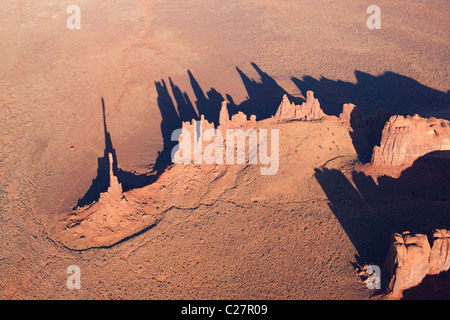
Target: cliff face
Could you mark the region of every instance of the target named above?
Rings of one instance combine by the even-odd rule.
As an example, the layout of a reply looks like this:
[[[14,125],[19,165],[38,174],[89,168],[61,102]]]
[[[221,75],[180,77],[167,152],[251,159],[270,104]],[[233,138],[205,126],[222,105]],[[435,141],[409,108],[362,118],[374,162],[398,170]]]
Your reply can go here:
[[[418,158],[432,151],[446,150],[450,150],[450,122],[446,120],[433,118],[423,118],[417,115],[404,117],[395,115],[387,122],[382,132],[382,136],[380,146],[375,146],[372,157],[371,163],[375,166],[409,166]]]
[[[390,249],[386,260],[385,267],[388,278],[388,290],[394,295],[400,295],[405,290],[418,285],[428,275],[435,275],[449,270],[450,266],[450,231],[443,229],[439,229],[434,232],[432,245],[431,247],[426,235],[420,234],[413,235],[408,232],[400,234],[397,233],[393,235]]]
[[[356,106],[350,103],[343,105],[343,110],[339,117],[342,122],[352,126],[353,131],[363,132],[369,140],[379,140],[381,128],[383,128],[380,145],[374,147],[371,160],[373,166],[382,168],[399,167],[405,168],[411,165],[418,158],[432,151],[450,150],[450,121],[433,118],[423,118],[417,115],[413,116],[391,116],[381,108],[378,112],[376,118],[362,118],[360,112]],[[291,102],[286,94],[272,120],[297,120],[310,121],[337,118],[325,114],[322,110],[319,102],[312,91],[308,91],[306,101],[301,106]],[[221,131],[223,137],[225,137],[226,129],[249,129],[257,126],[256,116],[252,115],[250,119],[241,111],[230,118],[225,100],[220,111],[219,124],[217,129]],[[190,137],[198,137],[209,129],[214,129],[214,124],[209,122],[202,116],[200,121],[184,122],[183,129],[190,133]],[[202,149],[207,146],[204,142]],[[183,140],[182,135],[178,142]],[[213,136],[211,142],[215,140]],[[194,144],[191,149],[194,150]]]
[[[433,238],[433,246],[431,250],[429,262],[430,267],[429,274],[438,274],[443,271],[446,271],[450,269],[450,230],[441,229],[434,231]]]

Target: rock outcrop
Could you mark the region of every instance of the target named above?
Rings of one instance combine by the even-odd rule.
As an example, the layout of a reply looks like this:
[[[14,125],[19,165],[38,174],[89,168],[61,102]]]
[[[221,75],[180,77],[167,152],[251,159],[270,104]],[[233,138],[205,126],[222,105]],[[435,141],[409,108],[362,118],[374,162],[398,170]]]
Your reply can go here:
[[[377,110],[376,117],[362,117],[361,113],[357,106],[351,103],[343,104],[343,110],[339,116],[339,118],[341,121],[350,125],[353,127],[365,127],[374,132],[377,132],[382,130],[385,124],[389,119],[391,115],[388,112],[381,108]]]
[[[219,125],[216,127],[224,133],[226,129],[239,129],[237,128],[247,129],[255,127],[257,123],[255,115],[251,115],[249,120],[247,115],[240,111],[236,114],[235,114],[230,118],[227,106],[227,102],[223,101],[219,116]],[[194,119],[189,122],[183,122],[182,127],[183,131],[189,132],[193,137],[196,133],[197,137],[201,132],[205,132],[207,130],[215,128],[214,123],[209,121],[205,119],[204,115],[201,115],[200,120],[196,120]]]
[[[417,115],[404,117],[396,115],[391,117],[384,127],[382,134],[380,145],[374,147],[371,163],[375,166],[409,166],[418,158],[432,151],[450,150],[450,121],[442,119],[430,118],[423,118]]]
[[[227,127],[228,123],[230,120],[229,114],[226,101],[223,101],[222,104],[219,116],[219,125],[226,127]]]
[[[434,232],[432,246],[430,246],[427,236],[422,234],[411,235],[410,232],[397,233],[392,236],[391,246],[389,250],[385,265],[388,281],[387,288],[390,293],[395,296],[400,295],[405,290],[418,285],[428,275],[435,275],[449,270],[450,266],[450,232],[443,229],[439,229]]]
[[[100,194],[100,201],[105,200],[112,197],[116,198],[121,196],[123,191],[122,186],[119,182],[113,171],[113,156],[110,152],[108,155],[109,161],[109,177],[110,185],[108,188],[107,192]]]
[[[388,284],[388,290],[396,294],[400,293],[404,290],[419,284],[427,274],[429,269],[429,264],[428,262],[431,250],[428,240],[426,235],[419,234],[417,235],[412,235],[408,232],[400,234],[397,233],[393,235],[390,250],[386,262],[385,267],[388,274],[389,283]]]
[[[234,115],[230,119],[226,101],[223,101],[220,113],[218,129],[222,131],[229,129],[236,129],[241,128],[245,129],[252,128],[256,126],[256,115],[251,115],[249,120],[247,115],[240,111]]]
[[[343,105],[343,110],[341,114],[339,115],[339,119],[344,122],[350,124],[357,122],[361,119],[361,113],[358,108],[353,104],[349,103]]]
[[[200,121],[194,119],[190,122],[182,122],[182,131],[178,139],[179,144],[182,150],[174,155],[174,163],[186,163],[203,164],[204,162],[202,155],[207,147],[211,144],[217,142],[222,143],[226,140],[227,134],[227,129],[236,129],[248,130],[256,127],[257,123],[255,115],[251,115],[249,120],[244,112],[239,112],[230,118],[227,106],[227,102],[223,101],[219,116],[219,124],[217,128],[215,128],[214,123],[205,119],[204,115],[201,115]],[[191,153],[191,157],[183,154],[184,150]]]
[[[322,110],[319,103],[318,99],[314,98],[314,93],[311,91],[307,91],[307,96],[306,101],[301,105],[297,105],[291,102],[290,101],[287,95],[284,95],[281,103],[275,115],[275,118],[282,120],[298,119],[301,120],[318,120],[323,118],[327,116]]]
[[[113,156],[109,152],[110,181],[110,185],[107,192],[101,193],[98,201],[86,206],[79,208],[72,212],[70,216],[60,221],[56,228],[60,230],[57,234],[58,241],[63,242],[66,246],[76,250],[83,250],[94,247],[108,247],[132,235],[153,224],[157,221],[157,211],[155,207],[148,198],[139,194],[139,190],[133,190],[123,194],[122,187],[113,171]]]
[[[431,250],[429,262],[430,266],[429,274],[438,274],[443,271],[450,270],[450,230],[440,229],[434,232],[433,237],[433,246]]]

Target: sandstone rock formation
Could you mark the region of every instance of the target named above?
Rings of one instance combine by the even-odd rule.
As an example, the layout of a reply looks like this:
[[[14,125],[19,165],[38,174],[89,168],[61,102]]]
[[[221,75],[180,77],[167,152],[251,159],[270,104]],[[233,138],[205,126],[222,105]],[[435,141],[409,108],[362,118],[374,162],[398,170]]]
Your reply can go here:
[[[404,116],[395,115],[387,122],[382,132],[382,136],[380,146],[375,146],[372,157],[371,163],[376,166],[409,166],[418,158],[432,151],[446,150],[450,150],[450,121],[442,119],[430,118],[423,118],[417,115],[404,117]]]
[[[59,223],[55,228],[60,230],[57,234],[57,239],[72,249],[79,250],[84,250],[93,247],[105,247],[113,245],[123,239],[132,235],[153,224],[157,221],[157,211],[151,200],[139,194],[139,191],[132,190],[126,193],[122,193],[122,187],[117,178],[113,172],[113,156],[109,152],[110,178],[110,185],[107,191],[101,194],[98,202],[79,208],[63,219]]]
[[[285,94],[281,103],[276,113],[275,117],[281,119],[290,119],[295,118],[296,106],[293,102],[291,103],[287,95]]]
[[[402,292],[403,290],[419,284],[428,272],[429,268],[428,262],[431,250],[430,245],[425,234],[412,235],[408,232],[405,232],[401,234],[396,233],[392,237],[392,241],[385,267],[388,273],[388,279],[390,279],[388,286],[389,291],[391,291],[395,294]]]
[[[450,270],[450,230],[440,229],[434,232],[433,237],[433,246],[431,250],[429,262],[430,266],[429,274],[438,274],[443,271]]]
[[[217,128],[225,133],[225,129],[237,129],[239,128],[246,129],[255,127],[257,123],[255,115],[251,115],[249,120],[247,115],[242,112],[241,111],[234,115],[230,118],[227,106],[227,102],[223,101],[219,116],[219,124]],[[214,123],[209,121],[205,119],[204,115],[201,115],[200,120],[196,120],[194,119],[189,122],[182,122],[182,129],[187,132],[194,136],[195,134],[199,135],[200,133],[210,129],[214,129]]]
[[[385,269],[388,277],[388,290],[393,295],[400,295],[404,290],[418,285],[428,275],[435,275],[449,270],[450,266],[450,232],[443,229],[434,231],[432,247],[430,247],[427,236],[422,234],[411,235],[410,232],[397,233],[392,236],[391,246],[389,250],[385,265]]]
[[[356,121],[360,120],[361,116],[361,114],[358,108],[353,104],[349,103],[350,104],[344,104],[342,113],[339,115],[339,119],[344,122],[350,124],[354,123]]]
[[[59,239],[70,248],[81,250],[93,247],[110,246],[151,226],[160,218],[162,202],[157,196],[169,190],[156,182],[146,189],[134,189],[125,193],[113,171],[113,155],[109,153],[109,178],[110,184],[107,192],[102,193],[98,201],[73,211],[63,218],[55,229]],[[257,122],[254,114],[249,119],[242,111],[230,117],[226,102],[223,101],[219,116],[219,124],[217,128],[203,116],[198,120],[182,123],[182,131],[178,139],[180,146],[186,143],[190,145],[188,162],[175,162],[189,164],[206,164],[204,156],[210,154],[210,159],[217,156],[216,148],[210,148],[207,153],[204,149],[217,142],[225,143],[227,129],[235,129],[272,128],[276,126],[290,126],[294,133],[293,137],[303,130],[319,130],[322,126],[322,122],[335,126],[335,132],[340,131],[339,149],[333,149],[335,141],[322,140],[319,144],[330,143],[329,147],[321,149],[320,153],[310,159],[310,153],[319,148],[313,146],[308,151],[308,156],[301,158],[303,164],[307,161],[322,157],[329,160],[344,149],[341,144],[348,140],[348,127],[342,125],[341,121],[365,127],[381,123],[386,114],[380,113],[375,120],[362,119],[357,107],[351,104],[345,104],[339,120],[335,117],[325,115],[313,93],[309,90],[306,102],[300,106],[290,102],[285,95],[276,115],[272,118]],[[419,117],[405,118],[397,116],[391,118],[384,130],[384,141],[374,157],[384,156],[384,152],[393,153],[399,162],[409,159],[403,151],[414,150],[414,143],[420,145],[424,149],[420,141],[426,141],[425,150],[448,146],[448,136],[449,124],[443,120],[431,119],[423,119]],[[400,274],[393,279],[392,288],[399,290],[414,283],[425,274],[440,272],[439,270],[448,269],[449,263],[447,256],[443,252],[448,252],[448,232],[435,234],[435,245],[432,250],[425,245],[424,238],[398,235],[395,239],[398,249],[394,248],[391,256],[400,257],[401,263],[394,262],[390,268],[394,276],[397,265],[406,266],[411,259],[418,259],[419,264],[400,268]],[[239,169],[236,165],[231,168],[224,166],[176,166],[169,169],[167,175],[177,181],[189,170],[197,170],[203,174],[210,172],[217,172],[215,179],[227,171],[230,177]],[[177,188],[191,194],[195,190],[203,189],[193,183],[197,178]],[[279,121],[279,119],[312,120],[324,121],[305,121],[301,125]],[[430,267],[421,267],[426,256],[430,256]],[[418,127],[419,136],[426,135],[422,140],[418,140],[414,130]],[[405,122],[409,124],[408,130],[395,127],[401,126]],[[223,164],[227,158],[223,151],[228,148],[221,148]],[[205,139],[204,134],[207,130],[211,135]],[[328,155],[322,155],[323,150],[331,151]],[[412,159],[416,153],[406,153]],[[354,153],[351,143],[347,149]],[[158,181],[164,181],[163,176],[158,177]],[[411,268],[406,273],[402,273],[405,268]],[[409,244],[418,242],[417,247]],[[232,150],[233,159],[236,152]],[[283,147],[291,151],[291,147]],[[414,251],[420,247],[422,251]],[[234,177],[229,180],[235,182]],[[426,131],[427,127],[431,132]]]
[[[117,198],[123,193],[122,186],[119,182],[113,171],[113,156],[110,152],[108,155],[109,161],[109,173],[110,185],[108,188],[107,192],[101,194],[100,196],[100,200],[106,200],[106,198],[112,198],[110,197]]]
[[[349,103],[343,105],[343,110],[339,116],[339,119],[343,122],[352,125],[352,127],[365,127],[375,132],[381,130],[389,119],[391,115],[388,112],[381,108],[377,110],[376,118],[368,117],[363,118],[360,111],[356,105]]]
[[[226,139],[227,129],[238,129],[247,130],[256,127],[257,123],[255,115],[251,115],[250,120],[244,112],[239,112],[231,117],[230,119],[226,101],[223,101],[219,116],[219,124],[216,130],[214,123],[206,120],[202,114],[200,120],[193,119],[191,122],[182,122],[182,131],[178,139],[181,150],[179,153],[175,154],[175,163],[186,163],[203,164],[202,155],[207,147],[213,143],[223,143]],[[191,153],[191,157],[182,153],[187,151]]]
[[[230,119],[227,107],[227,102],[223,100],[220,113],[219,124],[218,129],[223,131],[226,129],[235,129],[242,128],[246,129],[256,127],[256,115],[251,115],[249,120],[247,117],[248,116],[241,111],[231,117],[231,121]]]
[[[307,91],[307,96],[306,101],[302,105],[298,105],[291,103],[286,95],[283,96],[283,99],[275,115],[275,118],[286,120],[292,119],[309,120],[318,120],[327,116],[322,110],[319,103],[318,99],[314,98],[314,93],[311,91]]]
[[[219,124],[226,127],[230,119],[226,101],[223,101],[222,104],[219,116]]]

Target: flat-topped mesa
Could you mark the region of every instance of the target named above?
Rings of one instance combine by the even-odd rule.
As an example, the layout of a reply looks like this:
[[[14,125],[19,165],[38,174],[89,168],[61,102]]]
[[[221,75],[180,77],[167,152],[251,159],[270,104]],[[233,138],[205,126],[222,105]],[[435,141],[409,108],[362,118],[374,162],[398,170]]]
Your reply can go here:
[[[374,147],[371,163],[376,166],[409,166],[418,158],[430,152],[435,151],[450,150],[450,121],[442,119],[430,118],[423,118],[417,115],[404,117],[396,115],[391,117],[384,127],[382,134],[380,145]]]
[[[388,291],[394,295],[400,295],[405,290],[420,284],[427,275],[436,275],[450,270],[450,231],[443,229],[436,229],[433,234],[433,241],[431,247],[426,235],[420,234],[412,235],[410,232],[396,233],[392,236],[391,244],[385,264],[385,269],[388,279]]]
[[[307,91],[307,95],[306,100],[302,105],[297,105],[291,102],[286,94],[283,97],[283,99],[275,115],[275,118],[286,120],[292,119],[307,120],[318,120],[323,118],[327,116],[322,110],[319,103],[318,99],[314,98],[314,93],[311,91]]]

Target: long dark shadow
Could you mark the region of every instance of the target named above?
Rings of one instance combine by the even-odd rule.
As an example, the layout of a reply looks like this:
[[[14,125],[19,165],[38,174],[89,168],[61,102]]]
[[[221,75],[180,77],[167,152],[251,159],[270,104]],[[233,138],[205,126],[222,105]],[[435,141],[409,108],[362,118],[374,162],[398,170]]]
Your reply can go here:
[[[355,76],[358,82],[354,83],[328,79],[324,77],[317,79],[306,75],[301,79],[293,77],[291,79],[303,93],[309,90],[313,90],[320,103],[325,114],[338,116],[341,112],[343,104],[348,103],[356,104],[362,117],[367,119],[365,123],[355,121],[352,125],[353,132],[351,132],[352,140],[361,162],[366,163],[370,161],[371,154],[374,146],[380,143],[382,129],[389,116],[395,114],[409,115],[418,114],[422,116],[433,116],[450,119],[450,92],[443,92],[426,86],[411,78],[391,72],[386,72],[379,76],[374,76],[356,69]]]
[[[167,166],[171,164],[171,154],[172,150],[176,145],[178,141],[172,141],[172,133],[177,129],[181,129],[182,121],[177,111],[174,103],[169,93],[168,88],[164,80],[159,81],[161,82],[155,82],[157,94],[157,102],[162,118],[160,126],[163,140],[163,148],[161,152],[160,151],[155,162],[154,169],[158,174],[164,171]]]
[[[183,121],[190,121],[193,119],[198,120],[199,118],[197,113],[186,92],[182,92],[179,87],[175,85],[169,76],[169,82],[176,102],[180,120]]]
[[[196,98],[196,105],[199,115],[203,115],[208,121],[212,122],[217,126],[219,123],[219,115],[222,102],[224,99],[221,94],[212,88],[205,94],[197,80],[195,78],[190,70],[188,70],[188,74],[193,91]]]
[[[428,275],[424,278],[420,284],[414,287],[404,290],[402,300],[450,300],[450,269],[449,271],[443,272],[437,275]]]
[[[291,79],[303,93],[308,90],[312,90],[321,103],[322,109],[326,114],[338,116],[342,109],[343,104],[348,103],[352,103],[358,106],[361,111],[363,117],[371,116],[375,116],[377,111],[381,108],[392,114],[412,114],[416,113],[423,116],[430,116],[430,112],[437,114],[442,110],[450,109],[450,93],[441,91],[428,87],[409,77],[388,71],[379,76],[375,76],[358,70],[356,70],[355,75],[357,82],[354,83],[328,79],[324,77],[317,79],[309,76],[305,76],[301,79],[293,77]]]
[[[308,90],[314,91],[315,97],[319,99],[322,109],[326,114],[338,116],[342,111],[343,104],[350,103],[357,105],[359,112],[357,120],[351,122],[352,130],[350,134],[355,149],[361,162],[366,163],[370,161],[373,148],[380,143],[382,130],[391,115],[396,114],[416,114],[450,119],[450,94],[430,88],[408,77],[391,72],[386,72],[378,77],[356,70],[357,83],[331,80],[323,77],[318,80],[307,75],[301,78],[291,78],[305,97]],[[181,121],[189,121],[203,115],[205,119],[217,125],[223,96],[220,92],[212,88],[205,94],[200,84],[189,69],[188,75],[195,97],[196,111],[187,93],[182,91],[169,79],[176,104],[176,108],[167,90],[162,90],[161,86],[165,88],[163,81],[157,86],[158,102],[162,115],[168,107],[179,116],[170,120],[168,116],[163,116],[163,121],[170,124],[162,125],[163,137],[167,135],[166,131],[168,127],[173,127],[171,122],[177,119]],[[235,67],[247,92],[247,98],[237,105],[231,95],[225,94],[228,105],[228,111],[231,116],[241,111],[248,115],[255,115],[258,121],[269,118],[275,114],[284,94],[288,95],[290,101],[299,104],[303,103],[304,99],[290,95],[270,76],[260,68],[257,63],[250,63],[260,77],[257,81],[251,78],[240,69]],[[164,161],[168,160],[166,147],[162,154]],[[165,146],[173,146],[164,137]]]
[[[126,192],[136,188],[141,188],[154,182],[158,178],[155,176],[151,176],[144,174],[139,175],[131,172],[126,171],[118,167],[118,162],[116,152],[113,146],[111,136],[107,129],[106,116],[105,103],[103,98],[101,98],[103,118],[103,122],[105,142],[105,147],[103,157],[98,158],[97,176],[93,180],[91,186],[83,197],[79,199],[77,204],[74,208],[85,206],[99,200],[100,194],[107,191],[110,184],[109,171],[109,158],[108,154],[111,153],[113,157],[113,172],[117,177],[120,184],[121,182],[123,191]]]
[[[417,159],[411,167],[403,171],[398,179],[385,176],[378,178],[378,185],[373,178],[360,172],[353,172],[352,179],[356,186],[356,189],[339,170],[317,169],[315,176],[329,200],[329,206],[349,237],[359,254],[359,258],[365,262],[383,261],[387,253],[391,234],[398,232],[409,231],[413,233],[432,234],[432,230],[441,228],[446,229],[450,228],[450,172],[450,151],[435,151]]]
[[[248,115],[256,115],[257,119],[261,120],[269,118],[276,114],[276,112],[282,100],[283,95],[287,94],[291,102],[298,104],[304,103],[304,99],[292,96],[286,91],[271,77],[268,74],[261,70],[257,64],[252,62],[251,64],[260,77],[259,82],[247,76],[243,71],[236,67],[239,74],[246,89],[248,95],[247,99],[237,106],[237,111],[242,111]]]

